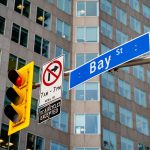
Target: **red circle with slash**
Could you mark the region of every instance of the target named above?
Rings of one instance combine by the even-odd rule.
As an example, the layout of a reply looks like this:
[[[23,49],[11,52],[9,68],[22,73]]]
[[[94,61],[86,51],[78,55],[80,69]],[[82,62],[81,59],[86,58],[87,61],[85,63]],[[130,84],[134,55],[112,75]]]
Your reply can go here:
[[[62,71],[62,65],[60,61],[56,60],[52,62],[46,67],[46,68],[43,74],[43,82],[45,86],[49,86],[55,83],[58,79],[59,78]],[[59,66],[59,71],[58,75],[54,73],[54,72],[49,69],[50,66],[53,65],[56,64]],[[52,75],[55,79],[51,82],[49,82],[49,83],[45,81],[46,74],[47,72],[51,74],[49,75]]]

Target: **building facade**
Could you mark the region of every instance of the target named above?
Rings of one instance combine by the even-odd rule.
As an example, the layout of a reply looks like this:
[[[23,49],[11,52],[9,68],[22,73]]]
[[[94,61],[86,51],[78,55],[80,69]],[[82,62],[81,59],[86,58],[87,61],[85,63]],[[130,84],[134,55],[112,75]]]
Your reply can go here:
[[[29,127],[14,134],[9,137],[7,136],[8,126],[8,120],[3,112],[4,106],[10,103],[5,95],[7,89],[11,84],[7,76],[9,70],[14,69],[19,69],[27,63],[31,61],[35,61],[33,82],[39,84],[42,65],[56,57],[64,54],[64,69],[65,71],[77,68],[88,61],[109,50],[142,34],[150,31],[150,4],[148,0],[62,0],[0,0],[0,93],[1,102],[0,109],[0,149],[21,150],[106,150],[149,150],[150,148],[150,92],[150,65],[143,65],[123,68],[113,73],[107,72],[99,76],[95,77],[69,91],[69,76],[64,76],[63,83],[63,91],[62,110],[60,115],[42,124],[38,124],[37,118],[38,118],[37,110],[39,97],[39,88],[33,90],[31,110],[31,122]]]

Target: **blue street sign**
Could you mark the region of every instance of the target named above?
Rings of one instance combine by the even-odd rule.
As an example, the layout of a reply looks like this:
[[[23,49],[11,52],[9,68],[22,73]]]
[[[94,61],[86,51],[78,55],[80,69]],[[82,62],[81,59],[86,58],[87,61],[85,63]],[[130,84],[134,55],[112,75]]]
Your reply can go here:
[[[143,35],[132,40],[113,49],[97,57],[83,65],[74,70],[70,73],[70,89],[88,80],[93,77],[101,74],[118,66],[124,63],[142,55],[150,51],[150,37],[149,39],[150,33],[147,33]]]

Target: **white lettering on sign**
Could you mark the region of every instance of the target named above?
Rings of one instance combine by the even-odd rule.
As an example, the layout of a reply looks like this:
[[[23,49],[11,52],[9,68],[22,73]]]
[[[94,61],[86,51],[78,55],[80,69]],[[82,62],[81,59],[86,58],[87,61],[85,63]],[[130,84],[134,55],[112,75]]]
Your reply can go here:
[[[100,70],[103,68],[104,68],[104,65],[106,70],[107,68],[108,70],[111,59],[111,56],[107,57],[109,58],[106,58],[103,60],[98,61],[97,65],[96,62],[97,61],[92,61],[90,64],[90,74],[94,73],[97,69]]]

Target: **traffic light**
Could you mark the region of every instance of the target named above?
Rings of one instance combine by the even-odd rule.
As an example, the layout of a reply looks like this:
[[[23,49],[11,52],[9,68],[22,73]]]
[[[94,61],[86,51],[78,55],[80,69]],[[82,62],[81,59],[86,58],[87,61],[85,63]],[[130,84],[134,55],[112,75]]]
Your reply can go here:
[[[11,101],[11,104],[6,106],[4,109],[4,112],[9,119],[10,119],[9,124],[8,136],[20,130],[29,126],[30,122],[30,112],[31,104],[32,90],[32,86],[33,72],[34,62],[31,62],[20,69],[18,70],[10,70],[8,74],[9,81],[10,80],[13,84],[13,86],[7,89],[6,94],[7,98]]]

